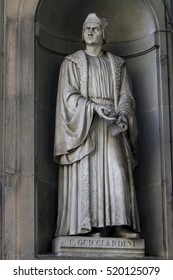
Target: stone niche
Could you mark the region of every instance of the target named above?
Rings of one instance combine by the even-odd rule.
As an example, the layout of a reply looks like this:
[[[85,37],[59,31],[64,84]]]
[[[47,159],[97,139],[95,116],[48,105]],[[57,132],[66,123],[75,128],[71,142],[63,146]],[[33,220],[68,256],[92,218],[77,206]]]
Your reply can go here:
[[[152,258],[173,258],[172,198],[170,128],[171,107],[172,101],[170,95],[172,84],[168,84],[168,78],[171,73],[172,62],[170,53],[171,35],[169,30],[167,14],[162,0],[86,0],[29,0],[6,0],[6,42],[7,48],[5,56],[6,71],[4,75],[4,97],[2,105],[4,118],[2,134],[0,140],[4,148],[2,164],[2,206],[3,213],[2,228],[2,256],[6,259],[51,258],[51,243],[55,232],[57,212],[57,186],[58,167],[53,160],[54,122],[57,88],[60,65],[66,55],[84,47],[81,38],[82,24],[88,13],[94,12],[109,19],[108,44],[104,47],[110,51],[125,58],[131,75],[136,103],[136,110],[139,132],[139,146],[140,164],[135,173],[135,180],[142,231],[142,237],[145,241],[146,255]]]
[[[163,109],[161,81],[160,72],[161,70],[160,57],[162,50],[161,40],[162,35],[159,29],[158,21],[149,1],[133,0],[121,0],[95,1],[91,0],[85,1],[69,1],[43,0],[37,10],[36,19],[37,25],[36,54],[36,121],[37,133],[36,142],[37,164],[37,176],[36,185],[38,202],[37,203],[37,234],[38,254],[49,253],[51,246],[51,241],[55,229],[56,219],[57,197],[57,167],[52,160],[53,148],[55,106],[58,77],[59,68],[64,56],[84,47],[81,38],[82,24],[88,13],[94,11],[99,15],[109,18],[109,28],[106,49],[125,58],[130,72],[137,106],[136,109],[139,131],[139,143],[140,165],[136,170],[135,177],[142,230],[142,236],[145,240],[146,250],[146,255],[163,257],[165,250],[164,243],[166,238],[163,227],[164,222],[163,217],[163,204],[164,196],[163,171],[165,163],[163,160],[162,149],[163,134],[161,126]],[[165,18],[161,11],[159,16]]]

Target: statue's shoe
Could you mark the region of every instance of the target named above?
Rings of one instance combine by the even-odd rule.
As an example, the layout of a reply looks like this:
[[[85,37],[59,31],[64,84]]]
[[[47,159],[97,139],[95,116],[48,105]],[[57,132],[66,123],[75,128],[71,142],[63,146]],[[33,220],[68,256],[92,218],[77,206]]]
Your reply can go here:
[[[101,233],[99,232],[92,232],[87,235],[90,237],[101,237]]]
[[[140,234],[136,232],[135,232],[129,228],[125,227],[117,227],[113,233],[112,232],[112,237],[126,238],[129,239],[138,239],[140,238]]]

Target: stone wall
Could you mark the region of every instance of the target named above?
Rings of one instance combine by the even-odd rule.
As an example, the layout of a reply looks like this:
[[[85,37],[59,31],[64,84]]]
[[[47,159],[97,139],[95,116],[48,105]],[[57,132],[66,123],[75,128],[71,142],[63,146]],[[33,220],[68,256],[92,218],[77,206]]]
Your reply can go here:
[[[35,234],[35,184],[34,167],[35,163],[34,148],[34,105],[35,101],[34,96],[35,87],[34,76],[34,40],[35,24],[34,22],[35,12],[38,2],[33,0],[29,1],[23,1],[15,0],[13,1],[4,1],[5,7],[5,48],[4,80],[3,101],[3,155],[2,159],[3,169],[2,180],[3,188],[3,231],[2,250],[4,259],[18,259],[33,258],[35,253],[35,242],[34,238]]]

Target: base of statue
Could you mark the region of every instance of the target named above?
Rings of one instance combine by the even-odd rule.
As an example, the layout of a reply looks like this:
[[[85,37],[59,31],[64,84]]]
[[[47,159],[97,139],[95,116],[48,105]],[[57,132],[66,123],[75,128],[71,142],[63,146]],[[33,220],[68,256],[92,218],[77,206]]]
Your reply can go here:
[[[52,252],[58,256],[62,257],[87,258],[113,259],[124,258],[143,258],[145,249],[144,240],[142,239],[136,239],[114,238],[103,237],[75,236],[66,236],[60,237],[54,239],[52,243]]]

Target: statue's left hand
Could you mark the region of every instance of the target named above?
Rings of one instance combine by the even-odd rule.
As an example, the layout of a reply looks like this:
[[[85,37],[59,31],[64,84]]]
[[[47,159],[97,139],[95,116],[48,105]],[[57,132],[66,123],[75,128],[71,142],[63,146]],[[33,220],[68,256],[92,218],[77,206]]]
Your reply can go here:
[[[117,125],[121,127],[122,128],[121,132],[123,132],[127,130],[128,128],[127,119],[124,115],[120,115],[118,118],[117,123]]]

